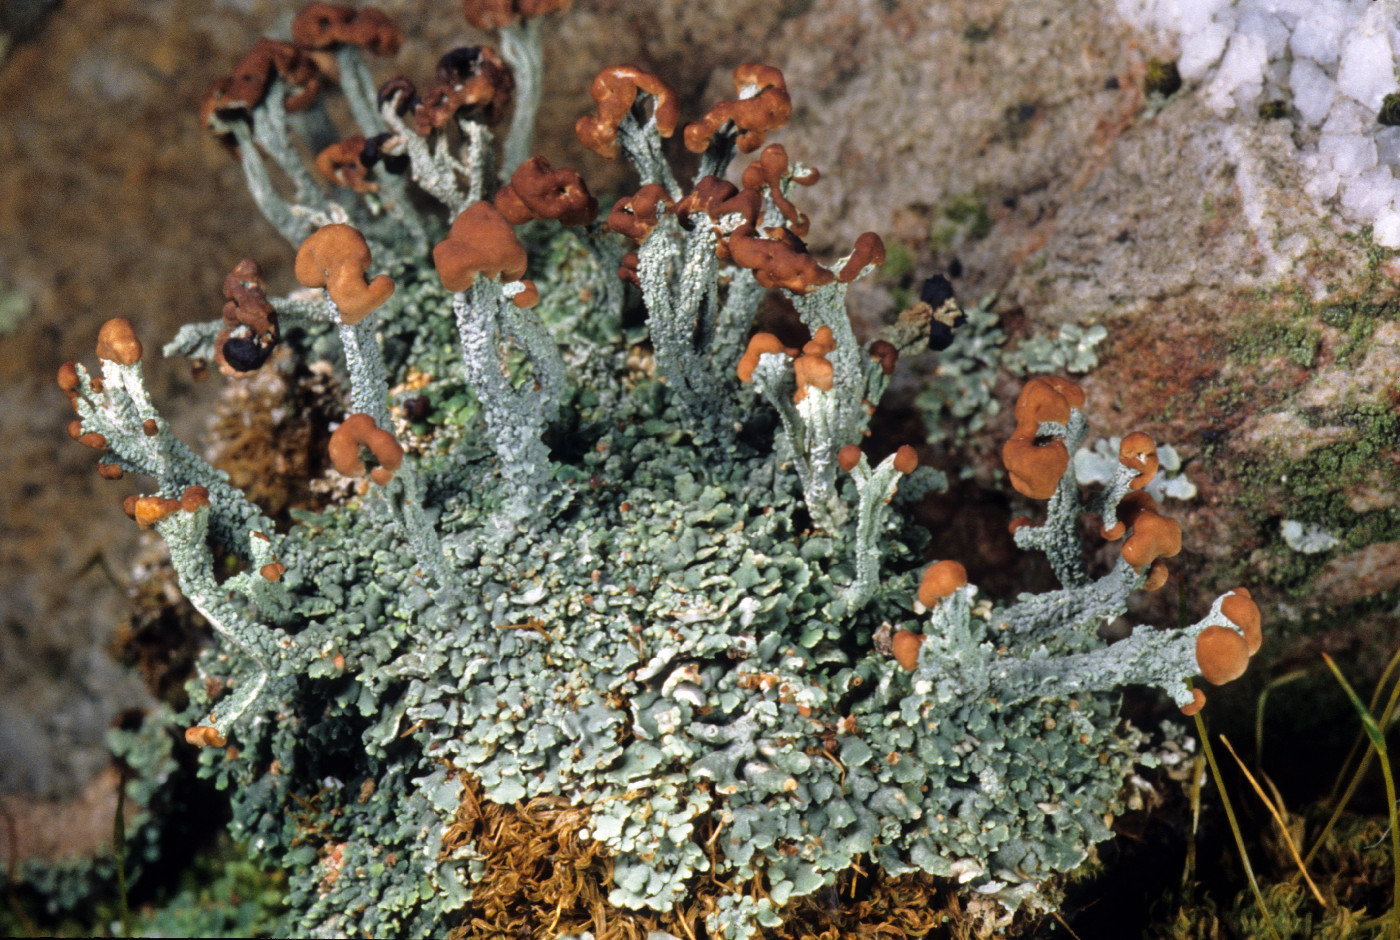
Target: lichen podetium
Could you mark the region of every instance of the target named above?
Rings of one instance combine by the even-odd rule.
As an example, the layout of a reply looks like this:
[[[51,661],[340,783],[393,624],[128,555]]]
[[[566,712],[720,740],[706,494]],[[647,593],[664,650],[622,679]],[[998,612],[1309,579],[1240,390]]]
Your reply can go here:
[[[871,414],[901,356],[947,345],[964,316],[938,280],[873,343],[859,343],[844,309],[847,284],[880,266],[884,246],[870,233],[834,265],[819,264],[800,241],[809,224],[790,197],[816,174],[764,139],[792,110],[781,72],[758,64],[735,68],[736,94],[682,129],[701,169],[689,187],[678,184],[661,145],[680,126],[678,96],[659,78],[628,65],[605,68],[591,87],[597,111],[579,120],[579,140],[606,156],[626,155],[643,184],[602,219],[581,177],[528,154],[532,95],[516,107],[498,175],[490,122],[506,111],[512,89],[539,85],[539,4],[466,3],[469,19],[502,30],[502,55],[480,47],[447,53],[428,92],[396,78],[376,93],[362,53],[395,51],[401,36],[382,13],[314,4],[293,22],[294,43],[263,42],[207,98],[204,119],[235,148],[260,207],[295,246],[302,290],[272,298],[251,260],[229,274],[223,319],[185,327],[165,351],[214,362],[236,382],[275,354],[331,358],[349,384],[349,404],[329,446],[338,473],[366,477],[347,498],[283,531],[169,431],[143,389],[140,342],[127,321],[108,321],[99,337],[100,378],[69,362],[59,378],[77,413],[72,436],[103,451],[103,475],[144,474],[156,492],[127,500],[130,514],[166,538],[182,589],[222,638],[190,685],[187,740],[201,750],[201,771],[230,793],[235,837],[291,874],[288,933],[440,936],[464,924],[485,861],[457,821],[465,800],[507,805],[548,795],[574,805],[577,835],[611,863],[607,902],[616,910],[692,911],[716,937],[746,937],[856,864],[943,876],[1007,904],[1043,903],[1042,882],[1079,864],[1100,839],[1142,741],[1117,719],[1115,689],[1126,682],[1153,684],[1189,710],[1203,703],[1188,678],[1233,679],[1259,644],[1258,610],[1241,587],[1184,630],[1141,628],[1108,646],[1096,634],[1137,589],[1160,587],[1181,533],[1143,490],[1158,466],[1150,438],[1124,437],[1115,474],[1100,487],[1080,489],[1069,456],[1088,435],[1082,390],[1064,378],[1033,378],[1022,392],[1003,459],[1018,491],[1048,504],[1042,524],[1019,521],[1017,544],[1046,553],[1062,587],[1005,604],[982,598],[954,560],[922,565],[938,546],[902,509],[944,483],[908,446],[874,464],[860,449]],[[799,348],[751,328],[769,291],[784,295],[808,330]],[[1123,548],[1110,572],[1091,577],[1076,532],[1085,511]],[[360,128],[341,141],[324,105],[336,85]],[[215,577],[214,547],[245,562],[231,578]],[[722,179],[736,154],[758,153],[735,185]],[[702,880],[732,888],[693,906]],[[301,161],[298,133],[317,156],[314,172]]]

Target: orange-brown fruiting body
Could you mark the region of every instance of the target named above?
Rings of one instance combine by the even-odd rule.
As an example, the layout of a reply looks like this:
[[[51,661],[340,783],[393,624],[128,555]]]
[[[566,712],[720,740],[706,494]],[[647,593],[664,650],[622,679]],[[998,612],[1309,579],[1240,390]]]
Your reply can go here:
[[[135,520],[141,528],[146,529],[182,509],[180,500],[158,497],[138,497],[133,505],[133,515]]]
[[[1206,697],[1202,691],[1198,689],[1191,689],[1192,702],[1186,706],[1182,706],[1181,710],[1182,714],[1189,717],[1199,712],[1205,703]]]
[[[713,221],[737,212],[746,224],[753,226],[757,224],[762,209],[763,197],[759,190],[750,188],[739,189],[727,181],[708,175],[699,180],[692,191],[676,204],[676,211],[682,222],[689,222],[692,213],[703,212]],[[719,246],[720,257],[728,258],[728,246],[722,242]]]
[[[738,66],[733,73],[737,99],[718,102],[702,119],[685,127],[684,138],[686,148],[694,153],[702,153],[708,148],[712,135],[731,120],[739,132],[735,146],[742,152],[748,153],[762,146],[767,131],[782,128],[791,116],[791,102],[781,70],[766,65],[746,63]]]
[[[631,109],[639,91],[652,95],[655,124],[661,137],[670,137],[674,132],[680,113],[678,96],[672,88],[656,76],[630,64],[620,64],[605,68],[598,73],[590,88],[590,95],[597,104],[597,114],[581,116],[575,124],[576,135],[582,145],[608,159],[614,159],[620,151],[617,135],[619,125]]]
[[[143,352],[142,346],[130,322],[126,318],[119,317],[110,319],[104,323],[99,332],[96,354],[101,359],[129,366],[137,364],[140,360]]]
[[[1163,557],[1173,557],[1181,551],[1181,527],[1175,520],[1158,514],[1154,509],[1144,509],[1134,515],[1130,523],[1133,531],[1122,547],[1122,557],[1134,568],[1139,570]]]
[[[271,582],[276,582],[280,581],[286,570],[286,566],[279,562],[273,562],[262,566],[259,570],[260,575],[265,579]]]
[[[75,363],[69,360],[60,366],[57,375],[57,384],[64,393],[73,409],[77,411],[78,391],[80,382]]]
[[[531,19],[548,13],[568,10],[573,0],[463,0],[463,14],[470,24],[479,29],[501,29],[514,25],[523,19]]]
[[[553,169],[543,156],[535,156],[523,162],[515,171],[509,183],[498,191],[495,198],[495,206],[509,222],[517,226],[533,219],[553,219],[570,226],[588,225],[596,218],[598,205],[578,172],[570,168]]]
[[[900,630],[895,633],[892,639],[892,649],[895,660],[906,670],[912,671],[917,667],[920,650],[924,641],[923,635],[906,630]]]
[[[1036,499],[1048,499],[1054,494],[1060,479],[1068,469],[1069,455],[1066,445],[1060,440],[1037,443],[1040,423],[1068,423],[1072,409],[1082,406],[1084,399],[1083,392],[1073,383],[1057,377],[1037,377],[1027,382],[1017,399],[1014,412],[1016,426],[1010,439],[1003,447],[1002,456],[1013,487],[1025,496]]]
[[[540,296],[537,288],[532,280],[523,280],[524,289],[511,297],[512,305],[522,309],[532,308],[539,302]]]
[[[478,274],[513,281],[525,276],[528,261],[525,249],[510,224],[491,203],[481,201],[467,207],[455,220],[446,238],[435,246],[433,253],[435,267],[445,288],[454,293],[470,289]]]
[[[1213,685],[1220,685],[1236,679],[1246,671],[1250,654],[1247,642],[1241,634],[1226,627],[1213,624],[1208,626],[1198,635],[1196,645],[1196,657],[1202,678]]]
[[[215,728],[207,726],[195,726],[185,730],[185,738],[188,743],[194,746],[201,746],[224,747],[227,743],[225,737],[219,734]]]
[[[297,279],[304,287],[325,288],[338,309],[345,324],[355,325],[384,303],[394,291],[395,285],[388,275],[382,274],[367,282],[364,275],[371,263],[370,251],[362,234],[350,225],[335,223],[320,228],[303,241],[296,256],[294,272]]]
[[[1048,499],[1053,496],[1059,481],[1068,468],[1069,456],[1064,441],[1056,440],[1038,445],[1033,438],[1014,438],[1003,444],[1002,459],[1013,487],[1023,495],[1035,499]]]
[[[1150,483],[1158,469],[1159,461],[1154,442],[1146,433],[1135,432],[1124,437],[1120,445],[1119,457],[1121,465],[1135,471],[1138,475],[1129,483],[1131,490],[1140,490]]]
[[[856,279],[865,268],[872,265],[878,267],[884,263],[886,255],[882,239],[875,232],[866,232],[858,236],[849,259],[836,276],[839,282],[848,283]]]
[[[641,285],[638,269],[640,259],[634,251],[623,255],[617,272],[620,279],[632,284],[640,289]]]
[[[920,603],[925,607],[930,608],[968,583],[966,568],[960,563],[953,560],[943,560],[930,565],[923,574],[917,596]]]
[[[821,355],[804,354],[794,361],[794,370],[797,386],[794,396],[794,402],[800,402],[806,397],[808,388],[815,388],[825,391],[831,391],[834,387],[834,368],[831,362]]]
[[[1262,620],[1260,612],[1246,588],[1237,587],[1222,601],[1220,610],[1223,616],[1242,630],[1251,656],[1257,652],[1262,644]]]
[[[1078,409],[1083,409],[1086,399],[1085,393],[1081,387],[1072,381],[1063,377],[1050,375],[1041,378],[1046,382],[1067,401],[1071,408]]]
[[[87,447],[98,450],[105,450],[107,446],[107,440],[102,434],[95,432],[83,433],[81,420],[75,419],[67,424],[67,432],[72,439]]]
[[[910,445],[901,445],[896,452],[893,464],[895,470],[904,475],[913,473],[918,468],[918,460],[917,451]]]
[[[372,7],[358,8],[318,2],[309,4],[294,18],[291,27],[294,40],[300,46],[312,49],[331,49],[341,45],[354,45],[376,54],[395,55],[403,42],[403,32],[381,11]]]
[[[850,444],[841,448],[837,455],[837,463],[841,470],[845,472],[851,472],[859,463],[862,453],[860,447],[854,444]]]
[[[263,99],[274,75],[282,77],[293,91],[285,101],[286,110],[294,112],[308,109],[317,98],[323,77],[311,56],[293,44],[264,38],[259,40],[229,74],[215,82],[201,103],[200,123],[226,137],[228,132],[220,127],[224,119],[245,119]]]
[[[836,344],[833,332],[829,326],[822,325],[813,335],[811,339],[803,346],[802,351],[805,355],[825,356],[836,349]]]
[[[788,157],[785,148],[780,144],[774,143],[765,147],[760,156],[742,172],[741,181],[744,189],[759,192],[766,186],[774,205],[787,221],[789,228],[800,237],[806,237],[810,227],[810,219],[793,205],[782,192],[783,180],[789,169]],[[793,181],[806,186],[816,182],[818,174],[813,170],[801,178],[794,177]]]
[[[413,130],[420,136],[425,137],[450,125],[457,116],[490,124],[495,122],[509,106],[514,89],[514,82],[508,67],[492,48],[481,46],[469,50],[470,54],[455,59],[452,53],[439,62],[437,81],[416,100],[412,84],[405,79],[394,79],[380,89],[380,100],[386,102],[397,99],[396,107],[405,112],[411,103],[413,109]]]
[[[658,184],[645,184],[631,197],[618,200],[611,211],[607,221],[608,228],[638,243],[645,240],[660,221],[660,206],[665,205],[669,211],[676,205],[664,187]]]
[[[744,224],[737,227],[730,235],[726,243],[730,256],[735,264],[753,271],[759,284],[767,288],[783,288],[795,293],[805,293],[834,281],[834,275],[809,255],[801,241],[785,228],[767,229],[764,235],[759,235],[753,225]]]
[[[387,484],[401,464],[404,451],[391,433],[378,427],[371,416],[361,413],[355,413],[346,418],[332,434],[328,448],[330,458],[335,469],[346,476],[357,477],[365,475],[366,467],[360,457],[361,446],[368,448],[380,465],[370,474],[372,480],[381,485]]]
[[[766,353],[785,353],[792,354],[775,335],[764,332],[753,334],[744,354],[739,361],[736,370],[737,375],[741,382],[749,383],[762,355]]]
[[[1017,434],[1035,436],[1040,424],[1049,422],[1067,424],[1070,418],[1072,403],[1062,392],[1052,377],[1037,377],[1028,381],[1019,395],[1014,408]]]
[[[898,350],[894,345],[884,340],[877,340],[872,342],[868,350],[871,357],[879,362],[882,373],[886,376],[891,375],[895,369],[898,358]]]
[[[378,192],[378,185],[369,180],[369,171],[361,159],[367,140],[361,135],[355,135],[323,148],[317,155],[314,164],[323,177],[333,184],[346,187],[358,193]]]
[[[275,341],[278,333],[276,312],[267,300],[265,290],[266,284],[259,266],[252,258],[244,258],[236,265],[224,279],[222,291],[226,301],[221,311],[223,322],[230,326],[245,326],[256,335],[270,341]]]

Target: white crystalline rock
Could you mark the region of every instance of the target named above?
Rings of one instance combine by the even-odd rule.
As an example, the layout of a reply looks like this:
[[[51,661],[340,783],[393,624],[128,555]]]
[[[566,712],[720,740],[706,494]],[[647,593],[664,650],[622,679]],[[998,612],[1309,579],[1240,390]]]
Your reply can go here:
[[[1344,177],[1355,177],[1377,166],[1378,154],[1375,141],[1366,135],[1341,135],[1322,138],[1318,144],[1318,152],[1331,163],[1332,171]]]
[[[1378,244],[1391,248],[1400,247],[1400,212],[1392,212],[1384,215],[1376,221],[1373,230],[1373,238]]]
[[[1239,32],[1230,38],[1227,50],[1214,76],[1206,86],[1204,92],[1205,101],[1217,112],[1228,111],[1232,105],[1238,103],[1242,105],[1258,98],[1263,86],[1263,76],[1268,64],[1266,45],[1262,37],[1251,33]]]
[[[1393,167],[1400,166],[1400,127],[1382,127],[1374,136],[1378,151],[1379,163]]]
[[[1369,113],[1357,102],[1347,96],[1339,94],[1323,123],[1320,135],[1325,138],[1334,136],[1373,132],[1376,128],[1375,113]]]
[[[1400,195],[1400,182],[1395,179],[1388,168],[1377,167],[1363,173],[1346,184],[1341,197],[1342,206],[1360,217],[1377,218],[1392,211],[1396,197]]]
[[[1251,121],[1260,102],[1277,98],[1292,106],[1299,120],[1305,193],[1355,224],[1373,226],[1373,238],[1385,247],[1400,248],[1400,129],[1381,127],[1376,116],[1385,96],[1400,90],[1396,69],[1400,40],[1400,0],[1117,0],[1117,10],[1129,23],[1162,36],[1179,50],[1177,67],[1184,80],[1197,86],[1196,94],[1213,111],[1236,122]]]
[[[1211,69],[1219,60],[1230,40],[1230,28],[1225,24],[1210,20],[1191,32],[1192,44],[1188,47],[1184,47],[1178,62],[1178,71],[1185,81],[1199,81],[1209,75]]]
[[[1310,60],[1324,67],[1335,66],[1340,54],[1340,43],[1349,20],[1344,3],[1328,2],[1312,3],[1305,17],[1293,31],[1290,37],[1290,47],[1295,60]]]
[[[1316,126],[1324,121],[1337,96],[1337,83],[1313,61],[1300,58],[1294,60],[1289,77],[1289,83],[1293,91],[1293,104],[1306,124]]]
[[[1288,46],[1291,33],[1289,27],[1277,16],[1262,7],[1246,7],[1241,10],[1237,28],[1240,33],[1253,36],[1263,42],[1268,61],[1276,61],[1282,59]]]
[[[1378,109],[1385,94],[1396,90],[1393,53],[1378,16],[1367,16],[1362,25],[1362,30],[1352,34],[1344,41],[1337,79],[1339,90],[1373,111]],[[1379,4],[1375,9],[1378,15],[1381,11]]]

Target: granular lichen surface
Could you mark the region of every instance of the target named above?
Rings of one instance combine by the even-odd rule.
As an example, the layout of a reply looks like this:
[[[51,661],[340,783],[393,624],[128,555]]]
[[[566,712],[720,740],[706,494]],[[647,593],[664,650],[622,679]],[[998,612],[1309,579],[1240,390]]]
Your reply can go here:
[[[1062,587],[1002,603],[980,597],[960,565],[945,558],[906,507],[944,482],[906,446],[876,463],[860,450],[871,414],[901,356],[948,347],[966,318],[940,278],[874,342],[857,341],[844,309],[846,287],[884,261],[881,239],[869,233],[829,266],[805,252],[806,218],[792,202],[816,174],[766,139],[792,111],[781,72],[758,64],[735,68],[735,97],[681,128],[675,91],[633,65],[604,68],[590,91],[598,109],[578,124],[584,145],[632,163],[643,185],[602,217],[579,174],[528,158],[541,20],[466,3],[467,17],[499,17],[502,54],[476,47],[446,54],[428,91],[397,80],[376,93],[363,54],[397,49],[398,31],[377,11],[314,4],[293,21],[294,43],[263,43],[209,94],[203,117],[238,155],[260,208],[297,250],[298,292],[271,298],[252,260],[228,274],[222,320],[188,326],[166,347],[240,378],[282,355],[329,361],[347,386],[346,415],[329,439],[341,495],[321,512],[300,511],[285,532],[173,435],[145,393],[137,332],[124,320],[108,321],[98,338],[101,378],[70,362],[58,376],[78,415],[69,433],[100,452],[102,475],[153,477],[156,494],[127,500],[130,515],[166,538],[182,590],[222,638],[202,659],[184,720],[205,774],[230,795],[234,837],[291,874],[286,930],[298,935],[438,935],[460,924],[488,862],[458,824],[466,801],[563,800],[581,811],[579,835],[611,863],[610,905],[662,912],[686,903],[704,875],[735,886],[705,913],[711,936],[741,937],[780,921],[783,907],[858,865],[943,876],[1008,906],[1051,904],[1042,884],[1081,863],[1107,828],[1143,738],[1117,718],[1115,689],[1128,681],[1157,686],[1190,712],[1205,700],[1188,678],[1234,679],[1259,645],[1258,612],[1243,587],[1221,596],[1202,620],[1176,632],[1140,627],[1112,646],[1097,637],[1136,589],[1161,587],[1181,533],[1145,490],[1159,459],[1146,435],[1128,435],[1100,486],[1081,488],[1070,457],[1089,436],[1083,391],[1060,377],[1031,379],[1016,405],[1016,429],[1002,453],[1014,487],[1045,507],[1042,522],[1017,526],[1017,545],[1045,553]],[[799,349],[751,327],[770,290],[792,304],[808,335]],[[1122,548],[1110,571],[1090,573],[1077,534],[1085,512]],[[330,142],[328,57],[360,136]],[[700,158],[696,179],[683,187],[662,154],[673,132]],[[491,129],[515,98],[498,164]],[[738,155],[754,154],[738,186],[723,179]],[[321,180],[290,141],[307,133]]]

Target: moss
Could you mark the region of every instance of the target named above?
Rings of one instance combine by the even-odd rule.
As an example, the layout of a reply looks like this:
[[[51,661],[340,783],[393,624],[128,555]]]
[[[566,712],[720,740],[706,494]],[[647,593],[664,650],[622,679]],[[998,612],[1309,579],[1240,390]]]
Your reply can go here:
[[[239,937],[264,937],[273,935],[277,920],[283,912],[287,889],[285,873],[279,870],[265,870],[249,858],[246,848],[223,837],[212,850],[199,858],[184,872],[178,893],[144,909],[134,925],[138,936]]]
[[[930,246],[937,251],[946,250],[961,242],[979,240],[989,235],[994,223],[990,216],[986,201],[971,192],[949,197],[939,210],[939,217],[932,223],[929,236]]]
[[[879,272],[880,276],[885,279],[897,281],[901,278],[911,273],[914,265],[914,255],[912,250],[902,242],[891,240],[886,242],[886,259]]]
[[[1269,922],[1282,940],[1339,940],[1380,935],[1373,917],[1390,909],[1390,863],[1385,822],[1382,817],[1344,816],[1323,842],[1308,869],[1327,902],[1326,908],[1318,904],[1307,886],[1295,877],[1298,868],[1279,839],[1261,839],[1262,845],[1250,847]],[[1214,897],[1193,893],[1183,898],[1173,920],[1154,927],[1148,936],[1156,940],[1223,937],[1263,937],[1272,935],[1252,890],[1242,885],[1234,897]],[[1326,814],[1317,806],[1306,813],[1311,828],[1320,827]]]
[[[1280,356],[1297,365],[1305,368],[1312,366],[1316,358],[1321,335],[1318,329],[1305,326],[1270,322],[1257,327],[1246,334],[1237,335],[1228,343],[1231,357],[1243,363],[1253,364],[1267,358]]]
[[[1163,97],[1169,97],[1177,92],[1182,86],[1182,81],[1176,64],[1173,60],[1164,62],[1155,58],[1149,60],[1144,81],[1144,92],[1149,95],[1159,95]]]
[[[965,194],[950,201],[944,206],[942,211],[945,218],[957,224],[970,224],[973,237],[984,237],[990,229],[991,224],[985,201],[971,194]]]
[[[1244,461],[1239,465],[1240,505],[1259,531],[1274,531],[1265,551],[1269,561],[1260,567],[1269,580],[1293,597],[1302,598],[1310,594],[1312,578],[1337,554],[1355,551],[1375,543],[1400,540],[1400,506],[1359,513],[1349,505],[1349,496],[1362,487],[1382,490],[1400,490],[1400,471],[1386,456],[1400,448],[1400,417],[1378,404],[1354,409],[1328,421],[1338,421],[1354,429],[1355,435],[1313,451],[1299,459],[1276,458]],[[1336,551],[1305,556],[1291,550],[1277,533],[1277,521],[1285,510],[1288,517],[1323,526],[1341,541]]]
[[[1351,304],[1335,305],[1325,308],[1322,313],[1323,321],[1335,326],[1346,334],[1336,349],[1337,360],[1344,365],[1358,363],[1364,356],[1369,347],[1369,342],[1377,327],[1382,323],[1396,320],[1400,313],[1400,306],[1393,297],[1379,302],[1359,301]]]
[[[1234,339],[1230,351],[1246,364],[1272,356],[1282,356],[1305,367],[1314,363],[1320,340],[1334,329],[1343,335],[1328,339],[1335,362],[1342,367],[1355,366],[1368,353],[1370,340],[1378,326],[1400,319],[1400,291],[1379,265],[1396,254],[1375,243],[1369,226],[1356,233],[1340,233],[1341,238],[1364,249],[1363,268],[1347,281],[1328,283],[1325,296],[1317,299],[1303,284],[1277,284],[1255,290],[1252,302],[1271,322]],[[1316,259],[1318,264],[1334,270],[1344,269],[1346,263],[1333,251]],[[1208,196],[1202,204],[1204,210],[1210,212],[1214,202]]]
[[[1384,126],[1400,126],[1400,92],[1391,92],[1384,97],[1377,116],[1377,122]]]

